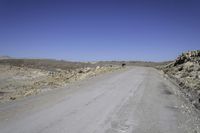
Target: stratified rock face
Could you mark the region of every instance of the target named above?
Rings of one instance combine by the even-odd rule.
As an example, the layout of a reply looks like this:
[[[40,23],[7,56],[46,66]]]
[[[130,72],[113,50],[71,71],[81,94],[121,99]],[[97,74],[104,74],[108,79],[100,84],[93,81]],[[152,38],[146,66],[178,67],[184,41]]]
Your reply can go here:
[[[200,109],[200,50],[195,50],[197,51],[191,51],[184,53],[177,58],[174,62],[168,65],[163,67],[163,71],[178,82],[182,89],[194,104],[194,105]]]

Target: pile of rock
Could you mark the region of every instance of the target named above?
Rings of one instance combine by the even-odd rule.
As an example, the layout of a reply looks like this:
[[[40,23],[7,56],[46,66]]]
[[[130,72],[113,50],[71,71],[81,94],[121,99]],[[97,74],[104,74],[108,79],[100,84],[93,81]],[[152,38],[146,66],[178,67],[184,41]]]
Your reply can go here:
[[[183,91],[188,97],[195,106],[200,109],[200,50],[195,50],[197,51],[191,51],[184,53],[177,58],[174,62],[169,64],[166,66],[162,67],[162,70],[172,78],[176,80],[181,87]]]

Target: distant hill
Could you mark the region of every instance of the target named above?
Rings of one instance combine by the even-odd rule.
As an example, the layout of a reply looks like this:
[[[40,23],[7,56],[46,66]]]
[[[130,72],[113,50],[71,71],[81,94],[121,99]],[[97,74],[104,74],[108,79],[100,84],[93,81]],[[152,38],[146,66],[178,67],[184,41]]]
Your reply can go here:
[[[95,63],[97,64],[95,65],[101,65],[99,66],[107,64],[108,65],[119,65],[126,64],[128,66],[138,66],[151,67],[155,67],[161,65],[165,65],[170,63],[173,61],[159,62],[152,62],[148,61],[150,62],[144,61],[100,61]]]
[[[153,67],[170,63],[171,62],[152,62],[134,61],[107,61],[89,62],[76,62],[60,60],[50,59],[15,59],[8,56],[0,56],[0,64],[4,65],[8,65],[20,67],[24,67],[40,69],[48,70],[53,71],[57,69],[62,69],[64,70],[73,69],[87,67],[106,66],[122,66],[120,65],[125,64],[128,66],[138,66]]]
[[[77,62],[65,61],[61,60],[45,59],[1,59],[0,62],[1,65],[8,65],[20,67],[25,67],[39,69],[47,70],[51,71],[55,71],[57,69],[61,69],[66,70],[79,68],[90,67],[95,67],[95,65],[90,63]]]
[[[12,59],[12,57],[8,56],[0,56],[0,60],[5,59]]]

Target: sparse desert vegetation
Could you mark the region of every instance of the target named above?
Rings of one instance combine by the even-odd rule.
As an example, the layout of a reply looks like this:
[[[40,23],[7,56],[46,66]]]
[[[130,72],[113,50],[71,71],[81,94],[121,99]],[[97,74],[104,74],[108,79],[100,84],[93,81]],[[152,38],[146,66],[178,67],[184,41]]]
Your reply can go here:
[[[102,64],[103,65],[99,66],[96,64],[76,62],[59,61],[53,60],[31,59],[3,59],[5,60],[0,60],[0,102],[4,102],[6,101],[13,100],[30,95],[34,95],[42,92],[50,90],[55,88],[62,87],[71,82],[84,79],[93,76],[98,75],[98,74],[115,70],[119,69],[122,67],[115,65],[111,65],[113,66]]]

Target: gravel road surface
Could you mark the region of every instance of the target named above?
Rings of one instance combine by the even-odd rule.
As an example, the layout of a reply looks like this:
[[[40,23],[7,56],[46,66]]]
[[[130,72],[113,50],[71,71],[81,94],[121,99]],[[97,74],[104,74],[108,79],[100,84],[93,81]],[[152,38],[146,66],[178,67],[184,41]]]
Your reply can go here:
[[[132,67],[125,69],[105,74],[82,81],[80,81],[75,84],[71,84],[64,88],[46,92],[37,96],[34,96],[0,105],[0,133],[194,133],[199,133],[198,125],[199,125],[196,114],[192,112],[181,97],[177,96],[176,91],[178,88],[162,76],[158,71],[153,68],[141,67]]]

